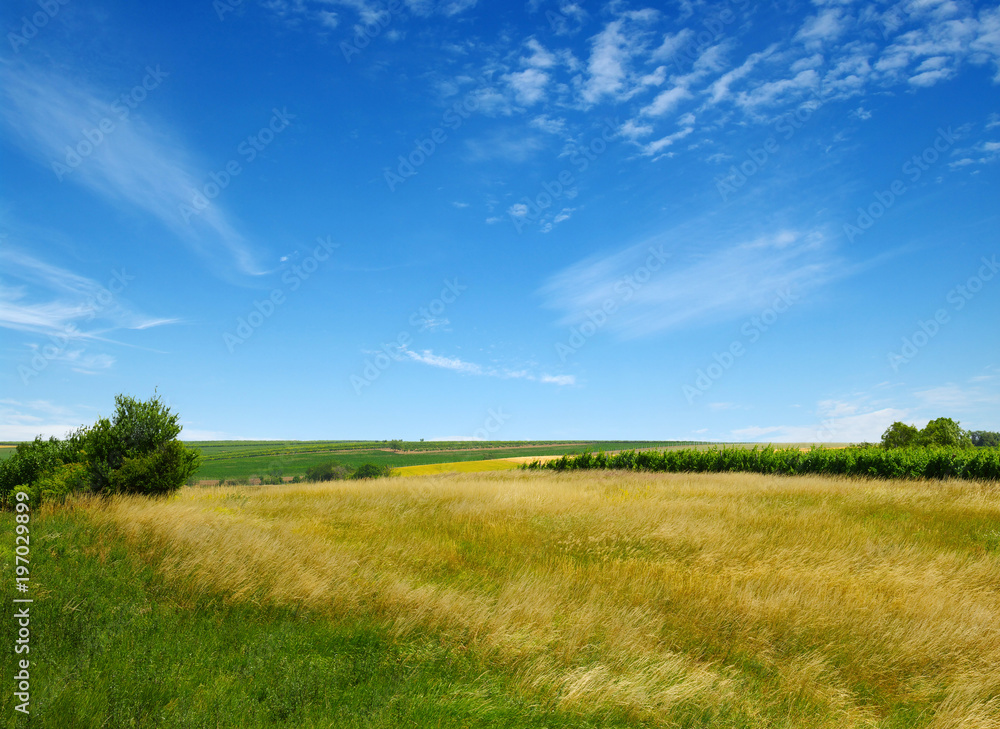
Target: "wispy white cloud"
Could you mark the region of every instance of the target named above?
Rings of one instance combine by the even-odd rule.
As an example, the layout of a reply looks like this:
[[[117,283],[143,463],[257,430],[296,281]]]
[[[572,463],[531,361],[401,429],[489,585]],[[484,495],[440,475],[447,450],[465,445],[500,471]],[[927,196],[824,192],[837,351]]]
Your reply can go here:
[[[518,103],[524,106],[530,106],[544,100],[545,88],[549,81],[549,74],[536,68],[530,68],[523,71],[507,74],[502,77],[513,92]]]
[[[497,159],[519,163],[528,160],[544,148],[544,144],[537,135],[527,136],[513,129],[499,129],[490,133],[485,137],[467,140],[465,144],[468,153],[467,158],[473,162]]]
[[[29,441],[38,436],[45,438],[52,436],[62,438],[93,418],[88,415],[82,414],[76,409],[54,404],[45,400],[37,400],[25,402],[3,398],[0,402],[0,440],[13,441]]]
[[[829,41],[837,40],[847,29],[847,21],[843,7],[828,7],[817,14],[810,16],[795,36],[795,40],[802,42],[809,48],[820,46]]]
[[[586,311],[599,311],[608,300],[616,302],[617,310],[604,327],[624,338],[643,336],[717,320],[749,317],[772,305],[778,292],[791,289],[796,295],[825,283],[834,275],[834,258],[825,245],[821,234],[785,230],[768,237],[717,247],[664,244],[668,237],[635,245],[615,253],[587,258],[552,276],[541,290],[549,306],[562,312],[561,324],[575,324],[584,319]]]
[[[938,386],[915,391],[915,395],[923,408],[941,413],[960,413],[974,411],[979,411],[989,408],[995,409],[1000,403],[1000,390],[988,379],[979,379],[969,384],[961,385],[951,382]]]
[[[0,327],[45,335],[64,334],[72,329],[72,339],[103,339],[107,333],[119,329],[146,329],[167,324],[177,323],[177,319],[148,316],[130,309],[125,291],[132,277],[126,270],[109,271],[106,285],[41,260],[6,244],[0,251],[0,263],[4,264],[0,278]],[[84,327],[88,322],[95,322],[100,326]],[[111,291],[109,287],[118,289],[118,293]]]
[[[435,354],[430,350],[414,351],[407,348],[400,348],[399,353],[413,361],[430,366],[449,370],[467,375],[493,377],[503,379],[522,379],[561,386],[574,385],[576,381],[574,376],[564,375],[535,374],[526,369],[515,370],[499,367],[487,367],[455,357],[449,357]]]
[[[77,146],[83,138],[80,130],[96,128],[104,119],[113,126],[71,170],[62,174],[69,183],[81,185],[113,207],[140,210],[154,217],[192,247],[216,261],[224,270],[252,274],[260,272],[252,246],[237,230],[217,200],[186,224],[180,212],[182,205],[190,205],[195,191],[202,185],[201,175],[189,152],[164,125],[154,126],[144,113],[141,118],[124,107],[102,101],[115,95],[92,87],[79,79],[71,79],[31,67],[0,65],[0,91],[3,101],[2,119],[22,149],[50,169],[54,162],[66,165],[67,146]]]
[[[677,86],[660,92],[649,105],[643,108],[641,114],[649,116],[662,116],[671,112],[683,101],[691,96],[690,90],[683,86]]]

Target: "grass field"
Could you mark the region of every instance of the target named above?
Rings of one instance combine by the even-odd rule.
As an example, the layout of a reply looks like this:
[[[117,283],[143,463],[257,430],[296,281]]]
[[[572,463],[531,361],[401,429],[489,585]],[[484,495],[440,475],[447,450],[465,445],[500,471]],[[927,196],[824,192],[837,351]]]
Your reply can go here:
[[[489,460],[499,458],[572,454],[586,451],[682,447],[691,444],[677,441],[584,441],[568,443],[563,441],[507,441],[403,442],[400,451],[391,451],[387,442],[363,441],[205,441],[187,443],[202,452],[202,465],[194,480],[241,479],[278,472],[286,476],[303,475],[309,467],[336,460],[352,468],[367,462],[395,468],[453,462]]]
[[[996,484],[720,474],[564,473],[508,471],[263,487],[187,488],[166,502],[121,497],[103,506],[83,500],[73,509],[45,507],[33,524],[34,633],[40,662],[34,679],[35,726],[278,726],[301,727],[387,726],[999,727],[1000,710],[1000,493]],[[11,547],[4,544],[5,569],[10,569]]]

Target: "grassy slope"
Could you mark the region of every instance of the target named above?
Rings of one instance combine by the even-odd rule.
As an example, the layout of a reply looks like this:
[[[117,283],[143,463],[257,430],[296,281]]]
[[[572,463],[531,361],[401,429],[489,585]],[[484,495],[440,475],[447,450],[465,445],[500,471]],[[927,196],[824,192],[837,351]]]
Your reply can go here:
[[[126,544],[116,530],[97,527],[85,511],[63,511],[36,519],[32,525],[32,692],[30,726],[54,729],[140,727],[231,727],[235,729],[262,727],[428,727],[432,726],[521,727],[636,727],[617,712],[583,713],[561,711],[526,698],[513,689],[510,676],[491,670],[481,656],[443,644],[431,631],[415,632],[404,639],[393,637],[385,627],[363,616],[334,622],[304,607],[256,605],[209,589],[179,589],[158,574],[156,557]],[[0,727],[28,727],[29,721],[13,711],[10,685],[0,695]],[[11,575],[13,515],[1,513],[3,574]],[[14,674],[12,650],[4,648],[0,671],[9,678]],[[3,580],[3,601],[9,606],[13,580]],[[5,637],[12,621],[5,620]]]
[[[178,727],[186,716],[244,716],[236,725],[260,726],[270,703],[252,697],[294,695],[298,726],[350,726],[346,719],[319,721],[343,701],[373,726],[509,726],[914,727],[996,728],[1000,719],[1000,496],[995,485],[971,483],[881,482],[746,475],[503,472],[295,486],[186,489],[170,503],[125,499],[92,514],[97,533],[56,520],[42,529],[63,533],[56,544],[89,543],[93,554],[68,554],[38,567],[39,576],[58,572],[47,603],[56,643],[47,653],[58,665],[51,686],[67,680],[87,716],[105,717],[104,696],[122,692],[114,711],[165,711]],[[138,603],[124,594],[135,581],[144,586]]]

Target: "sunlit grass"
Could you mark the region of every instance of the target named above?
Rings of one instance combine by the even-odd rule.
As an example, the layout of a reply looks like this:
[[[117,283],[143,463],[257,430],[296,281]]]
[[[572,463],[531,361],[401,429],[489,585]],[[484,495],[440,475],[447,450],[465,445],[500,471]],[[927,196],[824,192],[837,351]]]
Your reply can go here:
[[[597,472],[565,474],[506,472],[258,488],[186,489],[170,502],[117,499],[100,517],[157,555],[180,596],[219,589],[236,601],[307,606],[335,620],[363,613],[402,637],[418,630],[434,630],[455,646],[471,646],[517,678],[520,689],[570,708],[616,707],[641,720],[668,725],[682,716],[717,714],[731,725],[1000,727],[1000,556],[992,536],[1000,520],[998,489],[978,483],[874,482],[815,477],[784,478],[744,474],[662,475]]]

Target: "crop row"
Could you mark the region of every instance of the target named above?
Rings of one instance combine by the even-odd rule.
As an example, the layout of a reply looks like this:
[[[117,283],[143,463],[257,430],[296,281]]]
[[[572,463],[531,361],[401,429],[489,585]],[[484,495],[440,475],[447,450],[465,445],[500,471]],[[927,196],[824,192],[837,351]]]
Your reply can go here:
[[[551,469],[559,471],[582,469],[618,469],[657,472],[746,472],[770,474],[831,474],[883,478],[950,478],[1000,480],[1000,448],[961,448],[927,447],[889,449],[873,446],[834,449],[816,448],[805,451],[795,448],[775,448],[769,446],[761,449],[717,448],[705,450],[686,449],[669,451],[625,451],[615,454],[600,452],[569,456],[543,463],[533,462],[525,467]]]

